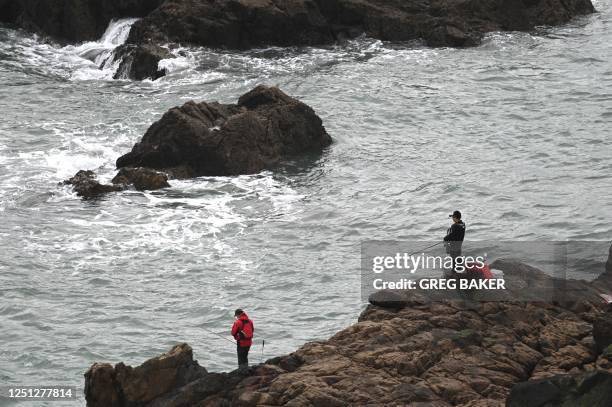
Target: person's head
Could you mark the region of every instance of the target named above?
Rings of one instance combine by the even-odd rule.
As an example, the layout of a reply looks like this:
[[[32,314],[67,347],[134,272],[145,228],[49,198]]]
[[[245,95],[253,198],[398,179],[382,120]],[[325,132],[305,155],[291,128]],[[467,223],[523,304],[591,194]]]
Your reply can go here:
[[[240,316],[244,314],[244,311],[243,310],[239,308],[240,309],[236,309],[234,315],[235,318],[240,318]]]
[[[456,210],[452,213],[454,214],[449,215],[450,218],[452,218],[453,222],[456,223],[460,222],[462,216],[460,211]]]

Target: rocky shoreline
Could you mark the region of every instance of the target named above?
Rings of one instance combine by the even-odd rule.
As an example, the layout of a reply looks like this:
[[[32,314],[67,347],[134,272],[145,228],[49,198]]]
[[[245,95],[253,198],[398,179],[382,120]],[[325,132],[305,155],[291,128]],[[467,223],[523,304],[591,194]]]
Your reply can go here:
[[[479,302],[459,300],[428,301],[397,295],[383,306],[370,304],[360,316],[357,323],[339,332],[328,340],[308,343],[293,353],[272,359],[245,372],[209,373],[194,360],[192,349],[186,344],[177,345],[168,353],[152,359],[137,368],[99,363],[92,365],[85,375],[85,392],[88,407],[175,406],[347,406],[351,405],[420,406],[446,407],[453,406],[480,407],[506,406],[514,407],[576,406],[603,407],[612,405],[612,314],[596,293],[612,291],[612,246],[605,271],[593,282],[567,280],[563,282],[567,290],[558,301],[546,302]],[[523,264],[507,260],[494,263],[494,267],[503,270],[510,292],[516,293],[537,282],[560,283],[553,278]],[[580,292],[580,297],[572,298],[565,294]]]
[[[186,0],[59,0],[52,2],[42,2],[34,0],[0,0],[0,21],[67,42],[80,42],[98,39],[112,19],[127,17],[142,17],[133,26],[126,45],[118,55],[129,59],[116,75],[133,79],[158,78],[166,73],[157,69],[159,61],[168,57],[168,51],[162,45],[175,44],[237,49],[270,46],[314,46],[330,44],[363,35],[386,41],[401,41],[422,40],[426,45],[436,47],[461,47],[478,45],[485,33],[495,31],[529,31],[538,26],[564,24],[576,16],[594,13],[594,8],[590,0],[517,0],[495,1],[473,0],[413,0],[409,1],[397,0],[216,0],[212,1]]]

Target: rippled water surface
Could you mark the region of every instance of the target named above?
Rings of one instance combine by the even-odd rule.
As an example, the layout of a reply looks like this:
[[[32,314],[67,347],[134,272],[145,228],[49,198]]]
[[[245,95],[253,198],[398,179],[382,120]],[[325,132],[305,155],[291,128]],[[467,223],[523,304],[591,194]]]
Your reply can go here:
[[[360,242],[366,239],[438,239],[445,231],[449,209],[462,208],[469,228],[468,239],[548,239],[609,240],[612,233],[612,142],[608,134],[612,120],[612,17],[609,2],[599,1],[599,13],[562,26],[531,33],[490,34],[480,47],[469,49],[427,49],[415,44],[390,44],[364,39],[325,49],[267,49],[239,53],[186,49],[165,63],[173,73],[157,82],[111,81],[111,74],[78,55],[92,46],[62,48],[46,44],[27,34],[0,27],[0,374],[0,384],[66,383],[82,386],[82,373],[95,360],[137,364],[181,341],[190,342],[200,363],[214,371],[234,368],[234,347],[200,328],[227,334],[233,309],[240,305],[252,313],[259,339],[266,338],[265,358],[287,353],[309,340],[323,339],[353,322],[363,306],[359,292]],[[323,155],[289,162],[277,171],[248,176],[173,181],[170,189],[148,193],[123,192],[85,203],[58,183],[81,169],[94,169],[104,181],[114,176],[114,164],[168,108],[192,99],[232,102],[259,83],[276,85],[315,108],[335,142]],[[250,357],[257,362],[262,354],[257,342]]]

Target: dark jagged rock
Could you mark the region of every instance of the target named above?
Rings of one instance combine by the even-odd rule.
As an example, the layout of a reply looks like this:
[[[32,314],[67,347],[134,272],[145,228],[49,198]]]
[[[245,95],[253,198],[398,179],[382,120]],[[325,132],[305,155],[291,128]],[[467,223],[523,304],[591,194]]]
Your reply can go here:
[[[169,394],[187,384],[195,381],[207,375],[207,370],[193,360],[193,353],[191,347],[185,343],[174,347],[167,353],[152,359],[135,368],[120,363],[115,365],[95,363],[85,374],[85,396],[89,407],[132,407],[146,405],[154,400]]]
[[[9,23],[28,30],[52,36],[58,39],[73,42],[96,40],[101,37],[111,20],[115,18],[132,17],[144,17],[160,5],[164,0],[46,0],[0,0],[0,22]]]
[[[112,183],[126,187],[133,185],[135,189],[140,191],[149,190],[155,190],[170,187],[167,175],[151,169],[145,168],[131,168],[127,167],[120,169],[117,175],[113,178]]]
[[[341,38],[353,37],[361,33],[382,40],[400,41],[422,39],[430,46],[466,46],[479,44],[482,33],[503,30],[530,30],[539,25],[554,25],[563,23],[578,15],[592,13],[594,9],[590,0],[532,0],[528,2],[520,0],[489,1],[477,0],[409,0],[294,0],[255,0],[247,1],[219,0],[207,2],[196,0],[169,0],[134,26],[129,41],[135,43],[155,42],[159,43],[172,42],[189,43],[214,47],[245,48],[267,45],[310,45],[327,44]]]
[[[594,9],[590,0],[408,0],[222,0],[58,0],[50,1],[28,0],[0,0],[0,20],[26,29],[43,33],[73,42],[98,39],[112,18],[127,17],[146,17],[134,25],[128,41],[135,44],[178,42],[217,47],[244,48],[267,45],[287,46],[328,44],[342,38],[353,37],[361,33],[383,40],[400,41],[420,39],[433,46],[466,46],[478,44],[483,33],[502,30],[531,30],[538,25],[555,25],[563,23],[578,15],[592,13]]]
[[[214,1],[185,0],[167,0],[157,12],[151,13],[143,22],[135,24],[130,34],[129,42],[140,43],[152,41],[158,43],[173,42],[197,44],[217,47],[240,48],[250,48],[257,45],[270,44],[282,46],[323,44],[333,42],[334,38],[328,23],[321,14],[315,1],[311,0],[285,1],[256,0],[244,1],[218,0]]]
[[[386,308],[392,308],[399,309],[403,308],[409,304],[408,299],[400,293],[390,290],[380,290],[373,293],[369,296],[368,300],[370,304]]]
[[[483,33],[492,31],[509,30],[530,30],[539,25],[557,25],[568,21],[576,15],[592,13],[594,9],[590,0],[573,0],[569,1],[555,0],[536,0],[525,2],[518,0],[493,1],[473,0],[452,0],[448,1],[434,0],[418,1],[386,0],[373,2],[366,0],[318,0],[323,13],[335,25],[345,26],[350,25],[360,25],[368,35],[384,40],[407,40],[423,38],[429,46],[466,46],[478,44]]]
[[[156,80],[166,75],[165,69],[159,69],[159,62],[164,59],[173,58],[173,55],[165,48],[152,44],[137,45],[129,44],[125,44],[115,49],[115,61],[121,61],[119,66],[114,76],[114,79],[131,79],[140,80],[149,79]]]
[[[117,159],[117,168],[129,166],[145,167],[163,170],[178,178],[247,174],[255,173],[278,164],[281,159],[310,151],[320,151],[331,143],[331,139],[325,130],[320,119],[311,108],[274,87],[259,86],[240,98],[237,104],[201,103],[189,102],[182,106],[171,109],[157,122],[150,127],[140,142],[136,143],[131,152]]]
[[[597,371],[578,375],[560,375],[549,378],[519,383],[513,387],[506,404],[507,407],[532,407],[567,406],[612,407],[612,374],[604,371]]]
[[[84,198],[94,198],[112,192],[123,190],[124,188],[118,185],[105,185],[98,182],[95,175],[92,171],[85,171],[81,170],[74,176],[68,180],[64,181],[64,184],[73,186],[74,191],[80,196]]]
[[[81,170],[74,176],[68,180],[64,181],[63,184],[73,186],[73,190],[80,196],[84,198],[95,198],[111,192],[123,191],[133,185],[135,189],[142,191],[145,190],[154,190],[169,187],[167,175],[148,168],[122,168],[112,180],[112,185],[99,183],[94,172]]]

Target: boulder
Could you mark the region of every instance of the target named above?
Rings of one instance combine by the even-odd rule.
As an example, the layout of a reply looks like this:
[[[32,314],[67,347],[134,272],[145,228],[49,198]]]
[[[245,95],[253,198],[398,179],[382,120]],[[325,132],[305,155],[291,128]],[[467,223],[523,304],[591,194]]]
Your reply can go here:
[[[145,167],[162,170],[177,178],[184,178],[200,176],[218,176],[256,173],[274,166],[284,159],[308,152],[319,152],[331,143],[331,138],[326,132],[321,120],[310,107],[284,93],[275,87],[259,86],[239,98],[238,104],[201,103],[189,102],[182,106],[171,109],[157,122],[151,126],[140,141],[134,145],[132,151],[117,160],[117,167]]]
[[[100,38],[112,19],[130,17],[144,17],[164,2],[164,0],[57,0],[50,1],[29,0],[0,0],[0,22],[9,23],[31,31],[51,36],[57,39],[72,42],[94,41]]]
[[[85,374],[85,395],[88,407],[132,407],[144,405],[185,385],[206,376],[208,372],[194,360],[191,347],[185,343],[175,346],[167,353],[149,360],[135,368],[120,363],[113,367],[108,364],[94,363]]]
[[[92,171],[85,171],[81,170],[71,178],[63,182],[66,185],[72,185],[74,190],[78,196],[85,198],[95,198],[110,192],[120,191],[124,189],[124,187],[119,185],[108,185],[100,184],[96,179],[96,174]]]
[[[117,175],[113,178],[112,183],[118,185],[122,185],[126,187],[133,185],[135,189],[140,191],[149,190],[155,190],[170,187],[168,180],[168,176],[164,173],[159,172],[148,168],[131,168],[127,167],[120,169]]]
[[[114,61],[121,61],[117,70],[114,75],[114,79],[129,79],[140,80],[149,79],[156,80],[166,75],[166,71],[159,68],[159,62],[164,59],[174,58],[173,56],[167,49],[154,44],[149,43],[144,45],[125,44],[119,47],[115,50],[114,57]]]

